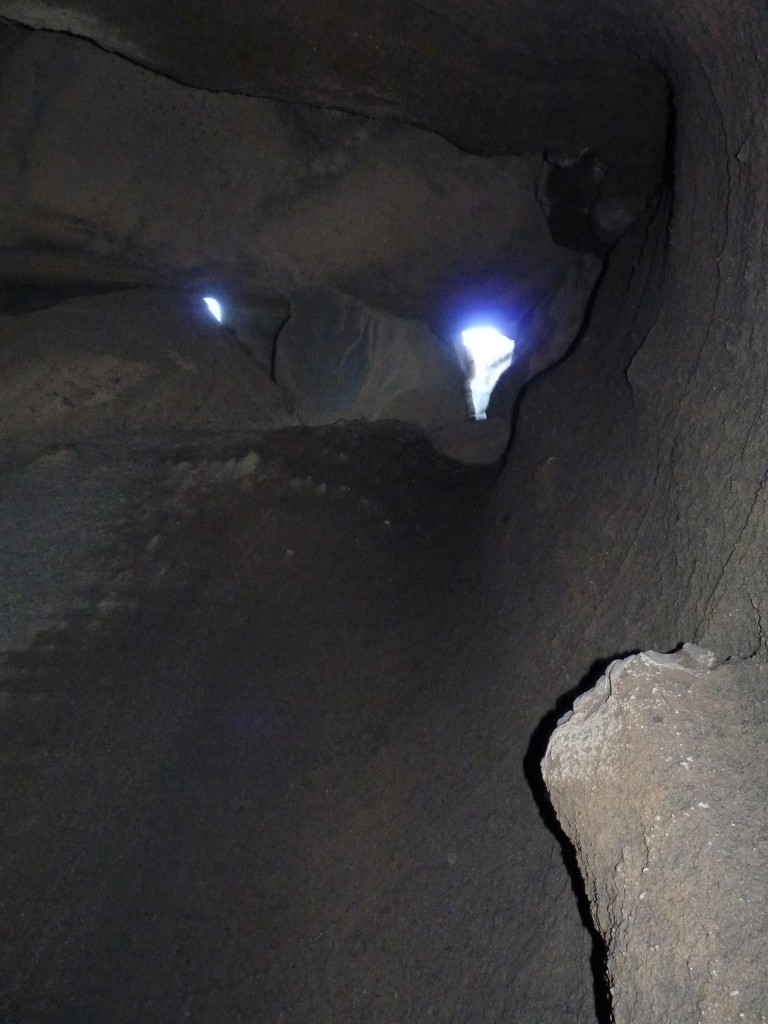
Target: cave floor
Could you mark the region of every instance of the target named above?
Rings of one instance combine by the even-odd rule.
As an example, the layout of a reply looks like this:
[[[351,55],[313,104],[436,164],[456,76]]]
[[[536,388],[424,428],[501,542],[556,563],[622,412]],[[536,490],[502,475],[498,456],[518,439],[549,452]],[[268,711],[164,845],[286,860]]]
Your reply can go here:
[[[4,565],[9,636],[0,685],[2,796],[0,1018],[8,1024],[125,1022],[332,1022],[481,1021],[594,1020],[583,930],[572,908],[556,845],[537,821],[529,794],[508,805],[483,788],[484,771],[455,740],[468,704],[460,694],[462,654],[472,647],[475,531],[494,471],[462,468],[433,453],[419,437],[397,428],[349,426],[254,436],[83,442],[14,461],[4,471]],[[540,927],[520,926],[545,907]],[[546,879],[551,870],[559,881],[549,896]],[[510,787],[526,790],[522,774]]]

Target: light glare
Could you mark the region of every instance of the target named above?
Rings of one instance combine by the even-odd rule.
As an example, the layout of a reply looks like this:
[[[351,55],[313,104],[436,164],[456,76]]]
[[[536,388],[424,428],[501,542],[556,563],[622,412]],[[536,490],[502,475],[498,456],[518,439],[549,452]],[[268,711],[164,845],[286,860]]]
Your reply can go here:
[[[488,326],[479,326],[462,331],[461,335],[463,343],[470,356],[471,364],[467,377],[472,402],[476,419],[485,419],[488,403],[494,387],[500,376],[511,365],[515,342],[503,335],[495,328]]]
[[[204,297],[204,301],[208,307],[213,317],[221,324],[222,319],[222,311],[220,302],[216,299],[212,297]]]

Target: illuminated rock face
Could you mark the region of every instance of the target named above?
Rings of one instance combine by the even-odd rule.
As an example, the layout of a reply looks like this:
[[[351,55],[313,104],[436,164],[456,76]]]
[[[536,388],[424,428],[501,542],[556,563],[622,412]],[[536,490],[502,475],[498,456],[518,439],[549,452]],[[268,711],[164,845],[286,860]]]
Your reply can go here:
[[[276,341],[275,379],[292,396],[302,422],[311,426],[346,420],[399,420],[430,430],[466,420],[469,414],[465,403],[463,375],[455,351],[420,322],[386,315],[334,290],[318,288],[295,294],[291,299],[291,315]]]
[[[672,656],[648,652],[612,664],[594,688],[579,698],[551,737],[542,770],[559,821],[575,847],[595,922],[605,941],[615,1024],[689,1024],[768,1020],[768,830],[765,810],[768,805],[768,667],[750,662],[717,666],[713,654],[689,644]]]

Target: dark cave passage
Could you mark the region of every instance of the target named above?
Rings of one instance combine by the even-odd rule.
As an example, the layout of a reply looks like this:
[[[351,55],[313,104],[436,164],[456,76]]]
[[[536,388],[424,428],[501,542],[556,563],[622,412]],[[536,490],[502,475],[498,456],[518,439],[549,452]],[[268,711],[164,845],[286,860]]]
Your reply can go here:
[[[0,26],[0,542],[5,608],[0,624],[0,719],[4,842],[0,857],[0,1018],[10,1024],[85,1022],[411,1022],[763,1024],[766,993],[765,635],[766,265],[764,244],[768,19],[760,4],[592,1],[576,12],[566,0],[379,4],[374,10],[337,0],[321,12],[297,0],[252,11],[237,0],[178,11],[117,0],[5,0]],[[516,343],[481,420],[461,331],[487,322]],[[202,296],[221,302],[221,320],[207,315]]]

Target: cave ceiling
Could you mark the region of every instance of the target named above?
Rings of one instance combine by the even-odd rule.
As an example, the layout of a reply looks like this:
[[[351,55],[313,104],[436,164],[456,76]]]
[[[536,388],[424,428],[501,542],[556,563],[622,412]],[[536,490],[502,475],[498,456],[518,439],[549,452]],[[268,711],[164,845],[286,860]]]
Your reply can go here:
[[[180,82],[205,89],[292,100],[405,121],[434,130],[465,149],[482,154],[554,150],[579,152],[588,146],[616,160],[638,143],[638,134],[653,121],[662,89],[660,76],[641,60],[637,40],[630,45],[626,18],[601,10],[600,0],[584,7],[565,0],[498,0],[481,4],[468,0],[428,3],[400,0],[370,4],[355,0],[333,0],[319,4],[302,0],[254,3],[232,0],[159,3],[152,0],[4,0],[2,17],[33,27],[63,31],[86,38]]]
[[[434,0],[391,0],[370,4],[355,0],[271,0],[257,4],[237,0],[169,2],[147,0],[5,0],[0,8],[0,59],[8,47],[6,86],[13,74],[13,37],[40,30],[29,76],[37,84],[10,101],[22,126],[11,139],[50,138],[57,154],[57,117],[66,122],[69,108],[55,105],[74,76],[76,57],[44,58],[51,32],[82,38],[195,92],[197,102],[222,94],[298,103],[322,111],[339,111],[428,130],[472,156],[549,159],[547,185],[529,187],[531,206],[539,199],[556,246],[601,257],[657,193],[666,141],[667,84],[631,30],[631,19],[610,0],[596,0],[581,9],[567,0]],[[164,215],[150,216],[143,195],[136,197],[133,182],[155,180],[148,169],[117,185],[108,172],[86,189],[77,185],[90,179],[91,134],[108,141],[110,167],[129,167],[131,151],[142,148],[138,124],[146,106],[152,109],[157,134],[168,137],[182,122],[171,101],[136,101],[143,93],[135,83],[116,99],[105,122],[105,93],[120,93],[123,70],[114,72],[95,96],[82,146],[75,142],[74,120],[67,135],[68,162],[87,161],[70,183],[55,159],[45,166],[40,145],[22,148],[9,180],[19,182],[31,167],[45,187],[39,197],[29,181],[5,219],[17,229],[3,232],[8,277],[38,283],[52,278],[69,283],[94,278],[93,259],[84,272],[74,266],[75,257],[107,256],[118,262],[109,282],[131,283],[139,266],[141,283],[176,283],[201,266],[225,266],[229,281],[236,270],[248,270],[248,285],[287,291],[298,284],[328,283],[390,310],[434,320],[454,291],[459,306],[475,287],[498,303],[511,282],[528,281],[543,258],[524,232],[515,237],[504,207],[511,189],[489,185],[482,199],[497,204],[499,222],[509,226],[509,251],[500,252],[483,223],[470,224],[462,236],[453,228],[457,204],[434,220],[443,233],[431,252],[456,252],[449,275],[434,256],[423,258],[413,240],[429,245],[428,233],[395,205],[397,169],[387,171],[386,160],[401,160],[392,145],[373,157],[390,193],[377,201],[389,222],[373,235],[408,234],[407,250],[379,257],[369,241],[369,217],[338,215],[333,224],[352,222],[363,232],[343,271],[331,273],[335,249],[321,246],[316,223],[302,211],[297,264],[309,254],[314,271],[274,281],[278,261],[254,269],[251,248],[266,251],[253,228],[245,257],[221,227],[231,251],[223,255],[199,231],[192,257],[175,258],[171,241],[178,243],[186,217],[172,221],[173,200],[163,204]],[[273,158],[270,139],[250,120],[241,130],[252,165],[262,167]],[[168,156],[159,162],[166,179],[175,179],[189,209],[203,209],[199,193],[181,186],[183,170]],[[202,147],[201,163],[225,162],[230,185],[242,154]],[[133,222],[153,225],[167,242],[153,246],[130,227]],[[539,286],[525,308],[549,301],[563,282],[558,275],[553,287]],[[488,254],[485,263],[465,254],[465,235]],[[104,222],[121,202],[130,210],[124,225]],[[413,295],[391,278],[394,266],[408,277]],[[402,156],[402,164],[424,163],[415,149]],[[346,198],[371,190],[350,180]],[[92,206],[71,208],[83,191],[89,194]],[[218,184],[216,194],[239,196],[237,189]],[[349,249],[354,233],[335,229]],[[253,222],[267,223],[275,236],[272,213]],[[18,112],[21,96],[31,103],[30,112]],[[162,201],[163,181],[150,193]],[[63,191],[58,206],[53,200],[54,185]],[[33,211],[21,224],[19,208]],[[115,143],[118,136],[127,138],[124,151]],[[332,209],[322,195],[317,209]],[[50,249],[56,266],[44,264]],[[603,210],[596,230],[593,212]],[[579,291],[579,321],[585,304]]]

